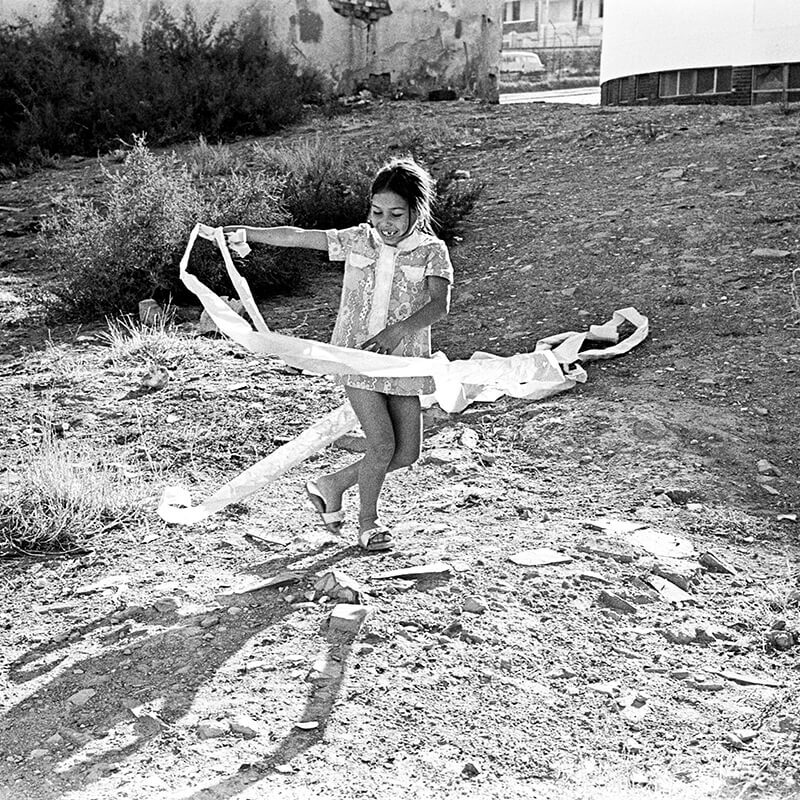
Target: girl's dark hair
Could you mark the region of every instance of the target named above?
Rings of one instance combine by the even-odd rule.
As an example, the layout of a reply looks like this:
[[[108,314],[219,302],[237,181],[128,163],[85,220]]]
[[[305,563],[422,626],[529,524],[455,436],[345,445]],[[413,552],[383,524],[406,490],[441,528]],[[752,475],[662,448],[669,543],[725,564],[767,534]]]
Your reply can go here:
[[[371,185],[370,196],[386,191],[394,192],[408,202],[409,210],[416,216],[419,229],[427,233],[432,233],[432,204],[435,198],[435,183],[430,173],[410,157],[393,159],[378,170]]]

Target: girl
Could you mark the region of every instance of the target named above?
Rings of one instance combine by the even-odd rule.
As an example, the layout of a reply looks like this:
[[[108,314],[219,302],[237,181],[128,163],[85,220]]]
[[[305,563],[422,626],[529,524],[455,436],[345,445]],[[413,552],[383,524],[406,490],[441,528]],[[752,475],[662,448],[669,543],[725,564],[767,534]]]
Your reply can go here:
[[[430,174],[410,158],[392,160],[378,171],[372,183],[368,222],[343,230],[308,230],[294,227],[244,228],[248,242],[326,250],[331,260],[345,261],[343,290],[331,343],[385,354],[430,357],[430,325],[447,315],[453,272],[446,245],[431,233],[431,206],[434,196],[434,183]],[[379,520],[378,500],[387,472],[413,464],[420,455],[422,429],[420,395],[432,393],[435,387],[432,378],[381,378],[347,375],[339,377],[367,439],[364,457],[341,470],[306,483],[305,491],[327,529],[338,533],[343,520],[342,496],[357,483],[360,499],[358,544],[366,551],[383,551],[392,547],[391,531]],[[224,233],[233,234],[243,226],[225,226]]]

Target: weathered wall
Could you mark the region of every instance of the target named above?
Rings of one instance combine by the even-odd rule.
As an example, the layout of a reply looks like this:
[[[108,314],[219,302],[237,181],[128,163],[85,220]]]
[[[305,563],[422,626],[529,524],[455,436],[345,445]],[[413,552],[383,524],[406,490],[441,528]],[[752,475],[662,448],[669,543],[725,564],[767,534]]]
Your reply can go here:
[[[398,89],[411,94],[426,94],[430,89],[447,88],[470,92],[493,102],[497,100],[497,81],[502,34],[502,0],[192,0],[191,5],[200,20],[216,13],[220,22],[229,21],[248,9],[257,8],[271,21],[276,43],[289,52],[294,60],[314,65],[331,75],[340,93],[349,93],[366,85],[378,89]],[[139,40],[143,26],[159,3],[155,0],[75,0],[83,7],[90,6],[100,19],[131,40]],[[0,20],[10,21],[17,15],[44,21],[49,17],[56,0],[0,0]],[[187,4],[185,0],[163,0],[160,4],[178,17]]]

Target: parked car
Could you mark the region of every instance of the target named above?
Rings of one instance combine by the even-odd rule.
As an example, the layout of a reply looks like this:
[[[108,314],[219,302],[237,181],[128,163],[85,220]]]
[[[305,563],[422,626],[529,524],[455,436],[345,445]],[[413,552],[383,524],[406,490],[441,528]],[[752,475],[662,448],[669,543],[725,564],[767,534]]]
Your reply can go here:
[[[547,71],[540,58],[535,52],[524,50],[501,50],[500,67],[501,77],[508,79],[517,79],[528,76],[538,75]]]

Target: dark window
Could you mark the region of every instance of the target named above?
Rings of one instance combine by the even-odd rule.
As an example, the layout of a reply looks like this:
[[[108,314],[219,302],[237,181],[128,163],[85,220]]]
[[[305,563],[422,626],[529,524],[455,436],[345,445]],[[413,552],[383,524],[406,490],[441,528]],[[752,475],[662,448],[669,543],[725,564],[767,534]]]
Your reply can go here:
[[[732,67],[723,67],[717,68],[716,85],[716,92],[730,92],[732,89]]]
[[[753,91],[762,91],[781,90],[784,85],[784,65],[766,65],[753,68]]]
[[[697,83],[696,90],[697,94],[713,93],[715,90],[715,69],[711,68],[709,69],[701,69],[697,70]]]
[[[650,87],[650,80],[649,75],[640,75],[636,77],[636,94],[635,92],[636,99],[646,99],[649,97]]]
[[[599,0],[599,10],[598,14],[599,18],[603,18],[604,14],[604,0]]]
[[[583,0],[573,0],[573,20],[576,21],[578,26],[583,26],[583,18],[584,4]]]
[[[696,70],[683,70],[679,72],[678,83],[678,95],[690,95],[695,93],[696,87]]]
[[[800,63],[796,63],[788,65],[788,81],[787,85],[789,89],[800,89]]]
[[[660,75],[659,84],[659,97],[669,97],[676,96],[678,93],[677,88],[678,72],[665,72]]]

